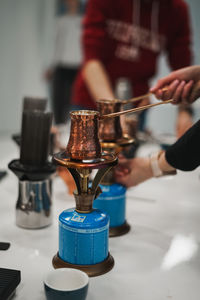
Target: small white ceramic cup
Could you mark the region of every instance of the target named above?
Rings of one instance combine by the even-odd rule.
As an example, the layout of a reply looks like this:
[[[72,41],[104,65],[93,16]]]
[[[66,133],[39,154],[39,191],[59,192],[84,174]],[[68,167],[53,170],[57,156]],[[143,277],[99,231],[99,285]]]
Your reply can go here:
[[[47,273],[44,279],[44,287],[47,300],[59,300],[63,299],[70,300],[85,300],[87,295],[89,280],[89,278],[87,274],[79,270],[71,268],[62,268],[58,269],[55,269]]]

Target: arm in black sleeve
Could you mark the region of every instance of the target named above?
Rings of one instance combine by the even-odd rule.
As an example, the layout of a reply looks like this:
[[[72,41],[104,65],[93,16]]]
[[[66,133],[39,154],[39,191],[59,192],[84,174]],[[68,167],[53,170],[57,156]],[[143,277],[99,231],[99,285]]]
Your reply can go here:
[[[200,164],[200,120],[192,126],[180,139],[178,139],[176,143],[169,147],[169,148],[166,152],[165,158],[170,165],[177,169],[185,171],[191,171],[198,167]]]

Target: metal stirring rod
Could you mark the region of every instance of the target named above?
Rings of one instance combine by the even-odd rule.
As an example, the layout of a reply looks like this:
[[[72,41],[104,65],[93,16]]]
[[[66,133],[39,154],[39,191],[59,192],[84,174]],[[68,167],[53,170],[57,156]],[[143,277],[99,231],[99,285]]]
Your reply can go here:
[[[114,113],[112,113],[100,116],[100,119],[110,118],[114,117],[118,117],[118,116],[134,112],[142,111],[149,108],[160,105],[165,104],[171,103],[174,100],[172,99],[168,99],[170,100],[162,101],[158,103],[151,104],[140,107],[127,110]]]
[[[122,102],[123,104],[132,103],[136,102],[143,99],[144,98],[146,98],[152,95],[154,95],[153,93],[149,92],[149,93],[136,97],[126,100],[122,100]],[[162,88],[162,91],[167,91],[168,89],[167,85],[166,87]]]

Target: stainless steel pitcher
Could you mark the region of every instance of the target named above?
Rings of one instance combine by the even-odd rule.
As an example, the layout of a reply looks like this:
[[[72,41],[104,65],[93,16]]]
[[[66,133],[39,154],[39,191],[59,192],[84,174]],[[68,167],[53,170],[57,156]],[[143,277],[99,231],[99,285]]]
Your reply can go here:
[[[19,181],[19,194],[16,206],[16,224],[20,227],[31,229],[38,229],[50,225],[52,221],[52,217],[51,184],[51,178],[41,181]]]

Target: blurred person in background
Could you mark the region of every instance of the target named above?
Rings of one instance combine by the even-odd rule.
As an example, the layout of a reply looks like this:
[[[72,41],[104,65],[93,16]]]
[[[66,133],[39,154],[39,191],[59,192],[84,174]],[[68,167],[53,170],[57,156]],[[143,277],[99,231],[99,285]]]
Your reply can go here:
[[[81,0],[63,0],[58,2],[58,10],[65,13],[58,16],[57,21],[53,60],[51,66],[45,73],[45,77],[50,83],[53,113],[55,126],[52,130],[55,135],[55,151],[58,151],[66,147],[66,126],[64,126],[68,118],[70,107],[71,89],[76,76],[82,62],[81,37],[82,25]],[[74,181],[69,171],[64,168],[59,166],[57,169],[59,175],[67,185],[69,194],[72,194],[75,188]]]
[[[158,177],[169,174],[176,174],[176,169],[184,171],[191,171],[197,168],[200,164],[200,120],[199,120],[172,145],[165,151],[161,150],[153,154],[149,157],[138,157],[128,160],[121,156],[119,159],[119,164],[115,170],[115,175],[116,181],[128,187],[135,186],[153,177]],[[190,104],[200,97],[200,66],[192,66],[175,71],[157,82],[157,84],[150,90],[160,99],[165,100],[173,98],[173,103],[176,104],[181,103],[186,104]],[[167,91],[163,92],[161,89],[167,85],[169,87]]]
[[[190,19],[187,4],[182,0],[88,0],[83,26],[83,44],[84,64],[76,79],[73,89],[72,103],[79,109],[96,109],[95,99],[109,99],[111,100],[115,98],[114,91],[119,77],[128,78],[131,83],[133,96],[138,96],[147,93],[149,89],[149,80],[156,74],[158,58],[161,52],[165,52],[167,57],[168,62],[172,70],[190,65],[192,60],[191,47]],[[179,136],[192,125],[191,109],[185,106],[180,109],[177,122],[178,136]],[[140,120],[139,129],[144,131],[145,125],[145,112],[140,114]],[[149,103],[149,97],[137,103],[141,106]]]
[[[80,12],[80,0],[63,0],[63,4],[65,8],[65,14],[58,17],[57,20],[56,34],[54,52],[54,56],[53,61],[50,68],[46,70],[45,75],[46,79],[50,81],[51,85],[51,90],[52,104],[54,116],[54,120],[56,125],[65,123],[67,120],[67,116],[69,112],[70,108],[71,88],[82,61],[82,55],[80,39],[81,35],[81,28],[82,16]]]

